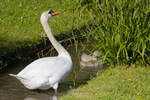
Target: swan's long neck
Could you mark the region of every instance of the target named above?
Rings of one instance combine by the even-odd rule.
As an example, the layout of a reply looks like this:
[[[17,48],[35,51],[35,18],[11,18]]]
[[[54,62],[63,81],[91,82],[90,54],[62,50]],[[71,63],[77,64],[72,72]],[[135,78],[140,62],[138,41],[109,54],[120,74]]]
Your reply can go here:
[[[54,47],[57,51],[59,55],[67,55],[71,56],[69,54],[61,44],[57,42],[57,41],[53,35],[49,26],[48,21],[47,19],[47,21],[43,20],[43,22],[41,19],[41,23],[50,41]]]

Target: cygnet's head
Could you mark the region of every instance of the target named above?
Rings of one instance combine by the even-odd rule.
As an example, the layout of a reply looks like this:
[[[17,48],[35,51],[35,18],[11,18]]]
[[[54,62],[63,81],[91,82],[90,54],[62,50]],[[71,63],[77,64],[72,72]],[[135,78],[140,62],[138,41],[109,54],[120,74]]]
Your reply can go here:
[[[54,10],[50,10],[43,12],[40,19],[41,23],[43,21],[48,21],[48,20],[50,17],[60,14],[57,12],[52,11]]]

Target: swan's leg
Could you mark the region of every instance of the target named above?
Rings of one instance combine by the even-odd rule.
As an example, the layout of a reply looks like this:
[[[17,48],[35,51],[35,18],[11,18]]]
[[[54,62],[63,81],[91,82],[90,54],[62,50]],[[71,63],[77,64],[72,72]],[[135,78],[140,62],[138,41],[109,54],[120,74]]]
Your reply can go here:
[[[57,93],[58,83],[55,83],[53,86],[54,92],[55,90],[55,95],[57,95]]]
[[[57,95],[57,89],[53,90],[55,91],[55,95]]]

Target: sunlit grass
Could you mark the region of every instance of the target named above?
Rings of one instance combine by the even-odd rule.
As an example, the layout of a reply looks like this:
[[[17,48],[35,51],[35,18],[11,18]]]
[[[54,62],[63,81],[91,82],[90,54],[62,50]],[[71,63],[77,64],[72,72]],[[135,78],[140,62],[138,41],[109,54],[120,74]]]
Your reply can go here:
[[[28,46],[32,45],[34,43],[36,44],[40,42],[40,40],[44,37],[46,37],[45,33],[40,23],[40,16],[43,11],[51,9],[55,11],[61,12],[60,13],[60,15],[56,16],[49,20],[49,23],[51,27],[54,34],[57,35],[58,35],[62,33],[68,34],[73,29],[78,28],[87,23],[90,19],[87,14],[80,16],[79,15],[79,11],[73,9],[77,8],[76,7],[73,1],[63,1],[63,2],[59,0],[40,0],[36,1],[32,0],[29,1],[25,0],[18,1],[10,0],[1,0],[0,5],[0,28],[1,32],[0,33],[0,47],[4,47],[15,48],[19,47]]]
[[[60,100],[149,100],[150,98],[150,84],[149,86],[150,81],[149,76],[150,78],[150,68],[148,67],[138,67],[132,66],[128,68],[129,67],[123,66],[118,66],[120,67],[110,68],[99,72],[96,78],[94,78],[88,82],[89,83],[76,89],[71,90],[68,94],[60,98]]]

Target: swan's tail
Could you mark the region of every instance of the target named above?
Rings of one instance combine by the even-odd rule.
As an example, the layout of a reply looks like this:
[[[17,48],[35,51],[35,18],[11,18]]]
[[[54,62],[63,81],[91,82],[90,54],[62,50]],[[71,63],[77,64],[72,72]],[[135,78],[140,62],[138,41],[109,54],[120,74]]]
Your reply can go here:
[[[9,74],[9,75],[14,77],[20,80],[26,80],[26,79],[17,75],[13,74]]]
[[[14,74],[8,74],[11,76],[18,78],[18,76]]]

